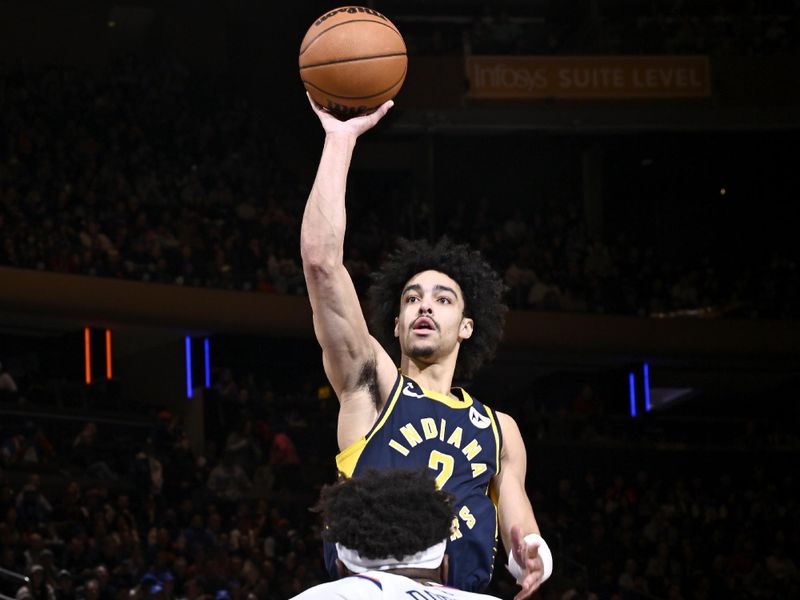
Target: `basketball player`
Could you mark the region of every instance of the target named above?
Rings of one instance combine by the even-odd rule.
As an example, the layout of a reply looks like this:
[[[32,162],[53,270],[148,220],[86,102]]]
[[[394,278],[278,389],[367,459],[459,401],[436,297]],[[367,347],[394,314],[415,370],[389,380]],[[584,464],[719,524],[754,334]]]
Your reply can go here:
[[[340,403],[337,431],[339,449],[337,468],[347,476],[357,475],[367,468],[409,468],[422,465],[436,471],[438,486],[455,495],[457,517],[449,541],[449,585],[468,591],[483,591],[492,576],[498,528],[509,555],[509,569],[522,588],[516,600],[530,597],[552,571],[552,556],[540,533],[525,490],[526,452],[519,430],[513,418],[493,411],[461,389],[451,389],[454,376],[467,377],[493,355],[502,333],[506,308],[501,301],[502,282],[480,255],[445,239],[432,247],[426,242],[406,242],[384,265],[371,291],[374,338],[369,331],[351,279],[343,264],[346,178],[357,137],[376,125],[393,104],[390,100],[371,114],[341,121],[311,101],[326,133],[321,160],[304,212],[301,233],[301,251],[316,335],[323,352],[323,366]],[[399,369],[386,349],[393,345],[399,352]],[[333,552],[327,547],[327,564],[332,572]]]
[[[335,545],[338,555],[336,562],[341,579],[316,586],[296,596],[295,600],[372,600],[380,598],[388,600],[412,599],[429,600],[499,600],[493,596],[471,593],[443,586],[448,568],[448,558],[445,554],[446,541],[450,534],[452,520],[455,514],[451,495],[438,489],[431,474],[421,469],[414,471],[395,470],[371,471],[323,488],[318,509],[323,515],[324,537]]]

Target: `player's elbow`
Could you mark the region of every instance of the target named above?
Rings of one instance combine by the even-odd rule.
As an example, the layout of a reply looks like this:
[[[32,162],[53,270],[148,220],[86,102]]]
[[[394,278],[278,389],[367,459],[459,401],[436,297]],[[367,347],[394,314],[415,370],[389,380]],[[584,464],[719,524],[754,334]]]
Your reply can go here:
[[[306,237],[301,240],[301,256],[304,268],[307,274],[310,272],[322,275],[330,271],[336,266],[343,263],[341,255],[334,246],[321,240],[310,239]]]

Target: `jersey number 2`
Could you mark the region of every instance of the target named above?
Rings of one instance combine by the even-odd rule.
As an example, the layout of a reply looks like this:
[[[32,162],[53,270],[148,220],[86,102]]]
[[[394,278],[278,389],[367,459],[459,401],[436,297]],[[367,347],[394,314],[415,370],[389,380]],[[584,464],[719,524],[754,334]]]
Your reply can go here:
[[[429,468],[438,472],[435,482],[438,489],[442,489],[453,473],[454,467],[454,458],[451,456],[435,450],[433,450],[430,455],[428,465]],[[439,471],[439,466],[441,466],[441,471]]]

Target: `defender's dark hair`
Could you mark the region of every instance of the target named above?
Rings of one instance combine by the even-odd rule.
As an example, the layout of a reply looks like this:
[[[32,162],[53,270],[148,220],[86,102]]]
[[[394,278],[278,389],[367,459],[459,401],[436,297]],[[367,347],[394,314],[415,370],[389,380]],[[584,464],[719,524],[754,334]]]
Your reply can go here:
[[[368,559],[400,558],[418,553],[440,542],[451,535],[452,520],[455,514],[452,495],[436,488],[433,475],[428,469],[412,470],[388,470],[368,470],[362,475],[350,478],[342,478],[336,483],[322,488],[319,502],[313,510],[322,513],[325,528],[322,535],[326,541],[341,544]]]
[[[385,349],[397,359],[399,352],[399,342],[394,336],[394,321],[399,313],[400,297],[405,285],[415,275],[428,269],[443,272],[459,284],[464,297],[464,316],[474,320],[474,329],[471,337],[463,342],[458,355],[455,376],[461,378],[471,377],[485,361],[492,359],[503,333],[507,308],[502,299],[505,286],[499,276],[478,251],[472,250],[466,245],[453,243],[447,236],[432,246],[428,241],[400,239],[395,250],[385,261],[378,272],[372,275],[373,284],[369,290],[370,323],[372,332]]]

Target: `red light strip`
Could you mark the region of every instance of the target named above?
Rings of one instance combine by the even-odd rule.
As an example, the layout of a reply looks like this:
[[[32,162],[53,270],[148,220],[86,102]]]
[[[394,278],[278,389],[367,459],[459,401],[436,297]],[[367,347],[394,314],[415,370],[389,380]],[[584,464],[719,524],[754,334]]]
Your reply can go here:
[[[90,329],[85,327],[84,332],[84,339],[85,361],[85,380],[86,384],[91,384],[92,380],[91,359],[91,352]]]
[[[106,376],[108,380],[112,379],[112,348],[111,331],[107,329],[105,332],[106,352]]]

